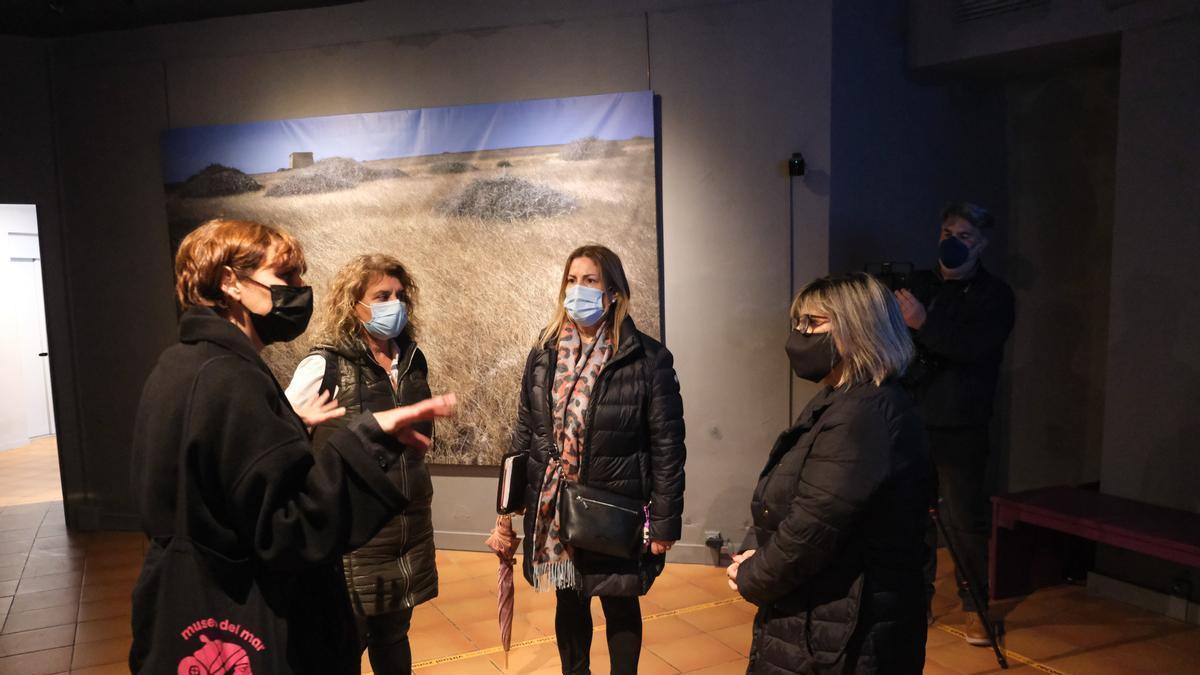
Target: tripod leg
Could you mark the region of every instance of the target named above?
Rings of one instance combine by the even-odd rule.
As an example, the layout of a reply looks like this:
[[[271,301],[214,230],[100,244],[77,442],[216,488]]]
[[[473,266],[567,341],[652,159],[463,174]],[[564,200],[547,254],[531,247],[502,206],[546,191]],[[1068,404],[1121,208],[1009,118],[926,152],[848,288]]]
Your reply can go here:
[[[996,630],[983,608],[987,606],[986,602],[979,595],[979,585],[972,579],[973,573],[969,568],[964,567],[953,540],[949,535],[940,517],[938,505],[930,506],[929,514],[946,543],[948,551],[961,579],[961,585],[971,597],[975,607],[975,611],[986,633],[999,665],[1003,670],[1008,668],[1007,659],[999,648]]]

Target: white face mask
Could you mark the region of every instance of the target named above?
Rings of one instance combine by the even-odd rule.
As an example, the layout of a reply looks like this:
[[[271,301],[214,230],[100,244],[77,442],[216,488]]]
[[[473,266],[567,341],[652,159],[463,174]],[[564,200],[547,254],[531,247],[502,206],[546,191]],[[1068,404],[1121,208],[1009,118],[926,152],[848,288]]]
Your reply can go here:
[[[563,302],[564,308],[572,320],[579,325],[585,327],[591,327],[602,319],[606,310],[605,301],[605,293],[601,290],[576,284],[567,289]]]

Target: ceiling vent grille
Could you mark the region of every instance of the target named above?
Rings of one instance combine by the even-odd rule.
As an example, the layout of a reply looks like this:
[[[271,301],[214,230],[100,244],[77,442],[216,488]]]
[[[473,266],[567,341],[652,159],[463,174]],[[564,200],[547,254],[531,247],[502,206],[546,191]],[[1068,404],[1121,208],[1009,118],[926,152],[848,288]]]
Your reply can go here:
[[[1013,12],[1041,7],[1049,6],[1049,0],[955,0],[954,7],[954,22],[963,23],[975,21]]]

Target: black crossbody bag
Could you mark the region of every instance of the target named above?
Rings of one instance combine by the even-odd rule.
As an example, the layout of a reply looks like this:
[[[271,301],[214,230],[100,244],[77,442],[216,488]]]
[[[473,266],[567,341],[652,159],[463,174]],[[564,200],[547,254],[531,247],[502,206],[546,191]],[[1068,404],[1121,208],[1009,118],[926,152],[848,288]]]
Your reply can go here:
[[[604,491],[573,481],[562,481],[558,503],[562,541],[576,548],[624,559],[637,559],[644,549],[646,538],[645,526],[647,515],[646,504],[640,500]]]

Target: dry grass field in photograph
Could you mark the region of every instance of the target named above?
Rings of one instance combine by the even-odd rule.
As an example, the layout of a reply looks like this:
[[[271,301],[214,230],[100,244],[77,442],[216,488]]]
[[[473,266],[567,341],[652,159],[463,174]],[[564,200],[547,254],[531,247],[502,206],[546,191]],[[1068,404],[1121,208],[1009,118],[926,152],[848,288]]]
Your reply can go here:
[[[429,361],[434,393],[456,391],[462,404],[458,418],[439,423],[432,463],[493,465],[507,449],[526,355],[554,308],[563,262],[573,247],[592,242],[608,245],[622,257],[633,289],[633,317],[642,331],[656,337],[660,334],[659,277],[653,139],[636,140],[451,154],[358,163],[347,160],[319,162],[312,167],[250,176],[261,188],[237,194],[207,197],[185,186],[168,186],[168,213],[173,242],[203,220],[215,217],[248,219],[280,227],[299,238],[310,262],[306,282],[314,286],[319,313],[322,295],[336,270],[357,253],[382,252],[396,256],[409,267],[421,291],[413,316],[419,328],[418,340]],[[313,331],[292,343],[269,347],[263,356],[285,387],[294,367],[319,337]],[[324,176],[322,166],[337,171]]]

